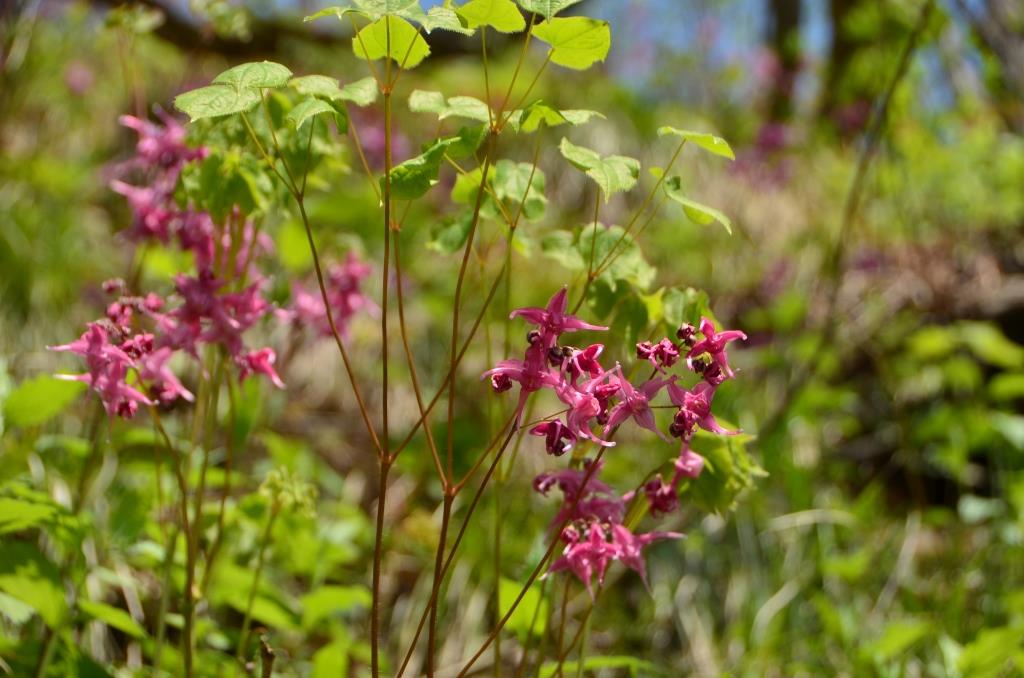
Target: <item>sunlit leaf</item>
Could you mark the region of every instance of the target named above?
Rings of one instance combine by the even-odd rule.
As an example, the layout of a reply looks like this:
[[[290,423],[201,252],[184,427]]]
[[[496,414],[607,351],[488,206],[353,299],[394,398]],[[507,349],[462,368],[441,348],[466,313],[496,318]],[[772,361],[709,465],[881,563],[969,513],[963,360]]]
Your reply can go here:
[[[66,609],[65,593],[58,568],[38,551],[34,545],[22,542],[10,542],[0,545],[0,590],[32,607],[48,625],[53,626],[59,623],[64,616]]]
[[[84,382],[60,379],[47,375],[41,375],[20,383],[7,397],[3,404],[4,419],[7,427],[26,427],[39,425],[59,414],[77,398],[87,387]]]
[[[541,15],[549,19],[565,9],[582,1],[583,0],[516,0],[524,10]]]
[[[240,92],[244,90],[281,87],[286,86],[293,73],[286,67],[275,62],[263,61],[240,64],[221,73],[213,79],[212,83],[231,86]]]
[[[343,615],[367,608],[371,602],[371,594],[364,586],[339,586],[329,585],[319,587],[302,597],[301,601],[302,609],[302,625],[304,629],[313,629],[322,621],[329,618],[333,615]]]
[[[716,209],[693,200],[683,194],[681,188],[681,179],[677,176],[667,179],[663,184],[666,195],[672,200],[682,206],[685,213],[690,220],[700,225],[707,225],[717,222],[723,226],[728,233],[732,234],[732,222],[725,214]]]
[[[458,139],[450,138],[438,141],[421,154],[398,165],[391,170],[391,194],[393,198],[400,200],[412,200],[420,197],[426,193],[437,181],[440,166],[443,161],[447,147],[457,143]],[[384,186],[384,177],[380,179],[382,191]]]
[[[682,138],[714,154],[727,158],[731,160],[735,160],[735,155],[729,144],[723,139],[709,133],[705,133],[683,130],[669,126],[663,126],[658,129],[659,136],[674,135]]]
[[[177,109],[187,114],[192,122],[207,118],[219,117],[247,111],[259,104],[262,99],[262,95],[258,89],[247,89],[239,91],[233,87],[225,85],[211,85],[181,94],[175,98],[174,105]]]
[[[403,68],[411,69],[420,64],[430,53],[429,46],[414,26],[404,19],[394,16],[386,16],[361,29],[352,40],[353,51],[357,57],[368,60],[390,59]]]
[[[561,154],[575,166],[583,171],[596,182],[601,189],[606,202],[610,199],[612,193],[631,190],[635,185],[639,176],[640,164],[638,160],[630,157],[614,155],[603,157],[593,150],[574,145],[563,137],[559,147]]]
[[[484,26],[490,27],[499,32],[506,33],[513,33],[521,31],[526,27],[525,21],[518,8],[512,0],[472,0],[454,10],[469,28],[475,29]]]
[[[103,603],[86,600],[80,600],[77,605],[84,614],[126,634],[136,638],[143,638],[147,635],[145,631],[126,611]]]
[[[534,26],[532,33],[535,37],[551,46],[550,58],[553,63],[577,70],[585,70],[596,62],[604,61],[611,46],[611,32],[607,22],[581,17],[548,19]]]
[[[362,107],[368,106],[375,102],[379,91],[379,88],[376,81],[371,75],[362,79],[344,85],[341,89],[341,98]]]

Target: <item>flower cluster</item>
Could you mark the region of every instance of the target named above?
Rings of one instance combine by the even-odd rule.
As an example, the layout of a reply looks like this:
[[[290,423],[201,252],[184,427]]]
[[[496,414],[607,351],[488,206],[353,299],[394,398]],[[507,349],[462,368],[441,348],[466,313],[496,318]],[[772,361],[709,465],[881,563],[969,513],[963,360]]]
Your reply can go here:
[[[342,336],[346,336],[350,319],[359,311],[375,311],[377,307],[361,290],[362,281],[371,274],[371,267],[359,259],[355,253],[350,251],[344,264],[335,264],[328,269],[325,284],[334,322]],[[292,305],[287,309],[281,309],[277,315],[282,321],[289,322],[298,327],[310,327],[321,337],[331,337],[331,330],[323,298],[318,289],[310,293],[302,284],[294,283],[292,287]]]
[[[728,362],[727,344],[747,337],[740,331],[717,332],[712,321],[703,317],[699,328],[684,324],[677,332],[677,342],[668,338],[636,344],[637,357],[654,366],[650,378],[636,384],[626,377],[620,364],[606,370],[599,361],[604,345],[594,343],[583,349],[559,344],[562,334],[583,330],[607,330],[567,314],[567,291],[564,287],[551,298],[546,307],[515,310],[510,317],[521,317],[538,327],[528,333],[524,359],[505,359],[485,373],[495,391],[504,392],[519,384],[518,423],[529,395],[547,387],[567,406],[563,416],[550,417],[529,429],[530,434],[544,438],[547,453],[560,457],[586,439],[604,448],[616,445],[611,440],[617,429],[630,421],[668,441],[670,436],[681,440],[672,478],[666,483],[659,474],[641,488],[653,515],[671,512],[678,507],[678,489],[683,480],[699,476],[704,460],[689,447],[697,428],[728,435],[711,414],[711,403],[717,386],[735,375]],[[617,559],[644,576],[642,548],[657,539],[679,537],[674,533],[633,534],[623,523],[626,504],[636,497],[635,491],[620,495],[596,478],[601,466],[585,467],[540,475],[534,487],[544,495],[555,484],[563,491],[563,507],[551,525],[564,525],[560,536],[566,544],[561,558],[552,566],[552,571],[571,570],[589,587],[594,575],[601,581],[608,564]],[[667,435],[659,429],[652,404],[663,390],[676,410]],[[684,358],[687,369],[701,378],[696,385],[688,389],[679,384],[680,375],[668,371]]]
[[[196,270],[192,276],[184,273],[175,276],[174,307],[165,311],[166,301],[153,292],[143,297],[129,295],[124,281],[107,281],[103,289],[117,298],[109,305],[104,318],[91,323],[79,340],[51,349],[72,352],[85,358],[87,373],[68,377],[88,383],[99,394],[108,414],[131,418],[140,405],[168,404],[177,399],[192,400],[192,396],[168,365],[178,352],[198,360],[202,344],[219,346],[238,369],[241,380],[254,373],[266,374],[277,387],[285,386],[273,368],[276,356],[272,348],[248,349],[242,335],[270,311],[270,304],[261,296],[266,281],[252,265],[257,254],[269,252],[273,243],[235,213],[219,228],[206,212],[178,207],[172,194],[184,165],[205,155],[204,149],[190,149],[184,143],[184,127],[167,115],[162,126],[125,115],[121,122],[139,134],[135,157],[120,168],[133,170],[146,178],[146,184],[138,187],[116,179],[110,186],[127,198],[135,219],[127,237],[135,241],[155,240],[166,245],[174,236],[182,249],[193,253]]]

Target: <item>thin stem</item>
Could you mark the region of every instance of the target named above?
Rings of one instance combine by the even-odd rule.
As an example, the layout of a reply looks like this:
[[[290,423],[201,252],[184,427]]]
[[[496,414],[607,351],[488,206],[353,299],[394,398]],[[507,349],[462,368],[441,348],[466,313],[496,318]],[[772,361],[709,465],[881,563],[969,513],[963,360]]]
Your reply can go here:
[[[457,535],[441,569],[439,582],[443,580],[463,539],[470,520],[476,508],[488,482],[509,443],[517,430],[512,424],[517,416],[518,412],[511,417],[506,425],[510,427],[503,444],[496,454],[481,484],[474,495],[466,514],[461,524]],[[404,658],[398,673],[399,678],[403,675],[412,656],[431,609],[436,604],[437,596],[434,590],[421,615],[416,631]],[[458,493],[458,488],[453,488],[453,496]]]
[[[526,31],[526,36],[506,92],[503,98],[502,103],[498,110],[499,121],[507,105],[511,96],[514,87],[524,63],[532,36],[532,29],[536,19],[536,15],[531,13],[530,21]],[[504,118],[499,125],[502,126],[507,123],[508,118]]]
[[[481,46],[483,67],[485,90],[485,101],[487,106],[488,116],[488,124],[490,129],[494,129],[495,120],[491,108],[490,85],[487,51],[487,25],[481,26]]]
[[[390,459],[386,458],[381,461],[378,493],[372,576],[371,634],[371,668],[374,678],[379,677],[379,628],[380,606],[380,590],[382,547],[388,472],[391,464]]]
[[[569,521],[567,517],[558,528],[552,531],[552,541],[544,555],[531,573],[514,602],[478,650],[460,671],[458,677],[465,676],[494,640],[514,613],[516,609],[546,565],[560,543],[559,535]],[[581,487],[585,487],[596,471],[606,448],[601,446],[594,460],[588,467],[581,482]],[[566,514],[571,515],[585,493],[580,490]]]
[[[442,576],[442,561],[444,557],[448,529],[451,516],[451,509],[454,495],[449,491],[444,494],[442,509],[442,519],[435,559],[434,570],[431,593],[431,600],[436,601],[438,600]],[[427,660],[426,671],[428,677],[433,677],[434,671],[438,604],[430,605],[430,610],[428,630]]]
[[[252,618],[252,613],[264,565],[267,548],[270,542],[273,528],[281,508],[280,504],[275,500],[271,507],[267,522],[261,537],[253,578],[248,597],[236,654],[237,661],[244,665],[247,651],[248,640]]]
[[[402,280],[403,275],[401,266],[400,243],[400,232],[396,232],[394,240],[394,253],[396,272],[396,288],[400,329],[401,338],[409,369],[418,409],[421,417],[426,423],[423,428],[435,467],[442,484],[442,490],[447,488],[448,480],[444,471],[429,422],[427,411],[424,406],[422,393],[412,352],[410,347],[404,311],[404,302]]]
[[[564,638],[567,616],[567,612],[571,581],[570,577],[565,577],[565,584],[563,588],[562,600],[559,617],[559,627],[557,637],[556,652],[558,657],[563,657]],[[556,675],[561,675],[562,663],[560,659],[557,669]]]
[[[449,367],[448,392],[447,440],[447,474],[452,475],[454,463],[454,408],[456,396],[456,384],[455,373],[457,365],[457,351],[459,332],[459,322],[462,292],[471,252],[483,202],[484,191],[482,186],[477,192],[476,200],[458,276],[453,303],[450,362]],[[488,137],[488,144],[482,170],[482,183],[486,181],[494,150],[495,136],[492,132]]]
[[[223,541],[227,499],[231,494],[235,439],[237,403],[232,380],[228,379],[226,384],[228,395],[228,422],[225,446],[224,482],[219,503],[217,523],[213,544],[206,555],[206,567],[201,588],[204,593],[208,588],[214,567],[214,563]]]

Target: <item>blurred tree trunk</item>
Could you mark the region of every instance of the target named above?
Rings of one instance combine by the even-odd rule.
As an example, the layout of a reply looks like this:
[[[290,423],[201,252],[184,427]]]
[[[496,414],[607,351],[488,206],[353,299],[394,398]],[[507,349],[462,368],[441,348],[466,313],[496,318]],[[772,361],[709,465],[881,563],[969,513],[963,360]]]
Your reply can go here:
[[[775,122],[785,122],[792,116],[794,87],[799,70],[802,64],[802,53],[800,37],[801,9],[801,0],[770,0],[769,7],[770,13],[766,37],[775,57],[776,61],[768,108],[769,118]]]

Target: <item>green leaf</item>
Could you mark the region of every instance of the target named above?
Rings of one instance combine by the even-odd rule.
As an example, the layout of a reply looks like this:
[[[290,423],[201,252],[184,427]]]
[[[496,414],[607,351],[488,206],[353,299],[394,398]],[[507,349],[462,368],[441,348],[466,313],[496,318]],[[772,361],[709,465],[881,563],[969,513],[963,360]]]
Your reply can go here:
[[[871,657],[881,662],[886,662],[896,658],[930,635],[934,629],[933,625],[927,621],[919,619],[906,619],[891,622],[887,624],[882,634],[879,638],[865,646],[864,651]]]
[[[516,204],[523,203],[523,214],[527,220],[533,221],[542,218],[548,201],[545,195],[545,176],[540,168],[534,168],[533,163],[522,162],[518,163],[503,158],[496,163],[492,184],[496,197],[501,201],[509,200]]]
[[[0,535],[23,530],[34,527],[48,522],[58,514],[59,508],[53,504],[6,497],[0,497]]]
[[[174,99],[174,106],[179,110],[187,114],[192,122],[207,118],[219,117],[247,111],[259,104],[262,98],[260,90],[256,89],[248,89],[239,91],[228,85],[211,85],[181,94]]]
[[[599,277],[607,281],[614,291],[617,281],[625,281],[640,290],[647,290],[656,278],[656,270],[646,261],[640,248],[630,236],[624,236],[624,228],[617,226],[605,227],[599,224],[596,230],[596,243],[593,225],[585,225],[580,235],[577,247],[584,262],[589,262],[593,250],[594,266],[598,266],[614,248],[616,253]]]
[[[104,623],[108,626],[123,632],[133,637],[141,639],[146,637],[146,632],[126,611],[103,603],[86,600],[80,600],[78,604],[79,609],[86,615]]]
[[[549,19],[565,9],[582,1],[583,0],[517,0],[520,6],[527,11],[542,15],[547,19]]]
[[[706,225],[716,222],[720,223],[728,233],[732,235],[732,224],[730,219],[719,210],[687,198],[681,191],[681,178],[675,175],[664,182],[664,189],[667,196],[682,206],[685,213],[690,220],[700,225]]]
[[[327,76],[314,74],[292,78],[287,85],[297,90],[300,94],[308,96],[313,96],[330,101],[342,100],[344,97],[338,80]]]
[[[321,99],[313,97],[308,97],[296,105],[286,116],[286,120],[293,125],[296,129],[300,129],[304,124],[316,115],[327,114],[332,116],[335,120],[340,132],[346,130],[347,128],[341,115],[327,102]]]
[[[585,70],[598,61],[604,61],[610,48],[611,42],[610,28],[608,22],[581,17],[549,19],[534,26],[532,33],[535,37],[551,46],[550,58],[553,63],[577,70]]]
[[[345,678],[349,671],[349,654],[352,643],[348,638],[340,638],[320,648],[313,656],[313,667],[309,678]]]
[[[1004,401],[1019,399],[1024,397],[1024,373],[1002,373],[994,376],[989,383],[988,388],[989,395],[995,400]]]
[[[513,0],[471,0],[464,5],[455,9],[455,11],[468,27],[474,29],[484,26],[488,26],[502,33],[515,33],[524,30],[526,26],[525,20]]]
[[[442,254],[451,254],[460,250],[467,241],[470,228],[472,224],[472,212],[465,212],[457,217],[444,219],[432,233],[432,238],[427,244],[428,248]]]
[[[358,14],[376,20],[388,15],[393,15],[412,20],[419,20],[424,14],[417,0],[354,0],[356,6],[334,6],[322,9],[314,14],[304,17],[303,21],[306,22],[329,16],[333,16],[342,21],[348,13]]]
[[[678,129],[670,126],[663,126],[658,129],[659,136],[673,135],[681,137],[687,141],[696,145],[714,154],[727,158],[731,160],[735,160],[735,155],[729,144],[723,139],[709,133],[704,133]]]
[[[563,138],[559,146],[561,154],[575,166],[583,171],[596,182],[601,189],[607,203],[612,193],[622,191],[628,191],[634,187],[639,177],[640,165],[639,161],[631,157],[613,155],[602,158],[597,152],[574,144]]]
[[[506,628],[514,633],[524,642],[532,634],[539,637],[545,633],[548,614],[548,602],[541,594],[540,583],[535,581],[523,596],[519,604],[513,612],[506,624]],[[498,607],[502,618],[522,591],[522,584],[502,576],[499,583],[499,600]]]
[[[367,60],[375,60],[389,58],[402,68],[411,69],[420,64],[430,53],[430,48],[417,29],[406,20],[395,16],[385,16],[360,30],[352,40],[353,50],[357,57]]]
[[[422,20],[422,26],[428,33],[436,29],[451,31],[459,33],[463,35],[469,36],[474,34],[475,30],[464,25],[453,7],[447,3],[443,6],[436,6],[431,8],[427,13],[426,18]]]
[[[586,268],[586,261],[574,242],[574,238],[571,232],[563,230],[559,230],[546,234],[541,240],[541,251],[547,256],[553,259],[570,271],[582,270]]]
[[[5,593],[0,592],[0,613],[9,620],[14,626],[19,626],[30,620],[35,611],[32,607]]]
[[[993,365],[1007,369],[1020,369],[1024,364],[1024,348],[1018,345],[1009,339],[995,326],[989,323],[981,322],[962,322],[958,326],[962,340],[979,359]]]
[[[213,79],[212,83],[231,86],[238,92],[254,89],[282,87],[286,85],[292,76],[292,72],[286,67],[277,63],[266,61],[241,64],[224,71]]]
[[[0,590],[32,607],[50,627],[56,626],[63,618],[67,607],[64,590],[59,571],[55,565],[40,554],[32,544],[20,542],[0,544]]]
[[[341,98],[351,102],[360,107],[365,107],[370,105],[376,101],[379,89],[375,79],[371,76],[346,84],[341,89]]]
[[[345,614],[367,608],[371,602],[371,594],[364,586],[332,586],[319,586],[312,592],[302,597],[302,628],[312,630],[322,621],[334,615]]]
[[[456,160],[472,156],[477,150],[487,136],[489,131],[487,127],[482,125],[466,126],[461,128],[455,137],[450,137],[456,141],[448,146],[446,153],[449,158]]]
[[[408,103],[409,107],[412,112],[436,114],[442,120],[451,117],[461,117],[485,123],[491,122],[487,104],[477,98],[466,96],[457,96],[447,99],[439,92],[434,91],[414,90],[410,95]]]
[[[702,317],[713,317],[709,309],[709,299],[707,293],[688,286],[685,290],[678,288],[668,288],[665,292],[662,300],[663,304],[664,319],[671,328],[676,328],[685,323],[698,326]]]
[[[4,419],[8,427],[26,427],[39,425],[58,415],[78,397],[88,386],[83,382],[57,378],[49,375],[41,375],[20,383],[9,395],[3,405]]]
[[[391,170],[391,194],[394,199],[403,200],[413,200],[422,196],[437,182],[439,170],[447,148],[458,142],[457,138],[441,139],[419,155],[400,164]],[[380,180],[383,191],[384,178]]]
[[[584,124],[595,117],[604,118],[605,116],[599,112],[588,110],[558,110],[541,100],[537,100],[522,110],[513,111],[510,115],[508,125],[516,132],[531,133],[537,130],[542,125],[553,127],[566,123],[576,126]]]

